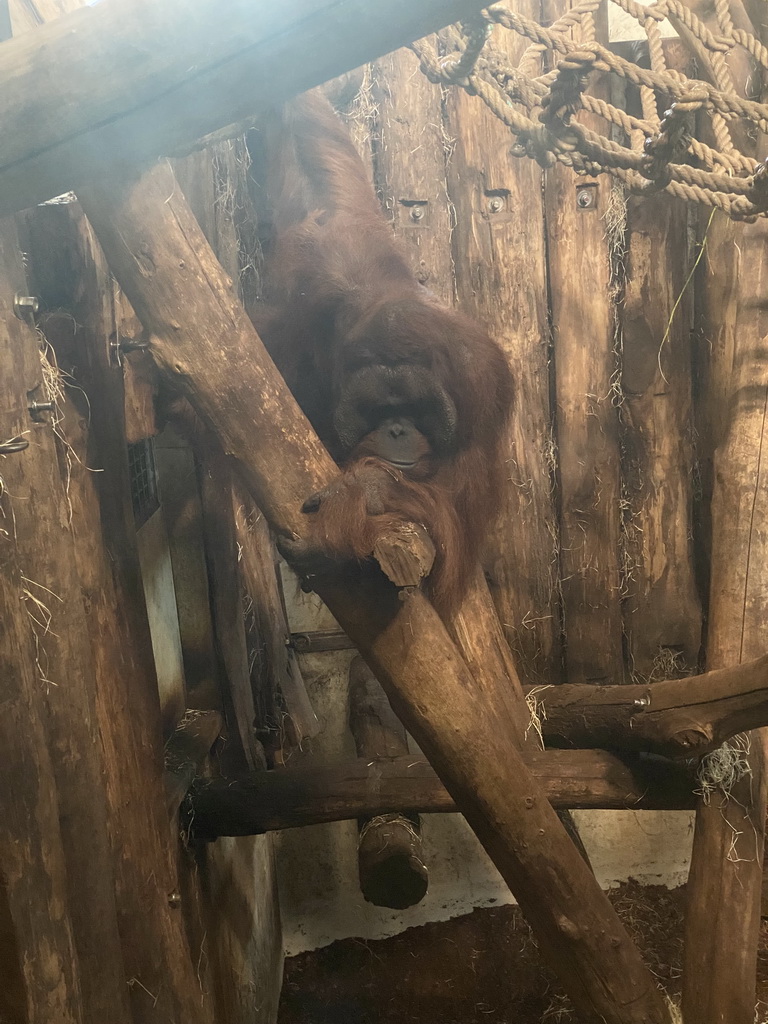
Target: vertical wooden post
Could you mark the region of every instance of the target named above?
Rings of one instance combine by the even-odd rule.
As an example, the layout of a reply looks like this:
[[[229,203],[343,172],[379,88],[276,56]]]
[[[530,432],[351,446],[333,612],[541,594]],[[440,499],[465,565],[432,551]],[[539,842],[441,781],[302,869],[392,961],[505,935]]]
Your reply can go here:
[[[251,770],[264,766],[264,754],[254,734],[255,710],[250,679],[244,622],[243,597],[240,579],[232,497],[232,474],[223,452],[212,440],[203,446],[201,466],[202,499],[206,555],[211,593],[216,649],[222,669],[223,696],[228,728],[229,743],[223,754],[232,771],[244,764]]]
[[[360,887],[365,899],[379,906],[401,909],[418,904],[426,893],[428,886],[428,872],[423,856],[419,821],[417,816],[394,812],[359,821],[361,827],[358,854]],[[349,720],[358,756],[364,758],[390,758],[408,754],[408,748],[405,730],[394,714],[387,698],[373,674],[361,658],[357,656],[351,663],[349,673]]]
[[[707,668],[714,669],[752,658],[764,651],[764,624],[768,615],[768,545],[763,525],[768,514],[768,480],[765,453],[768,448],[768,373],[764,353],[768,314],[754,299],[768,295],[768,267],[765,260],[768,226],[762,221],[748,225],[733,224],[717,213],[710,225],[698,288],[704,338],[712,348],[715,385],[707,395],[715,453],[712,504],[712,549]],[[708,757],[729,757],[734,772],[725,792],[717,786],[708,799],[699,802],[688,888],[683,1008],[686,1021],[707,1024],[728,1020],[728,1024],[751,1024],[754,1015],[756,958],[759,923],[768,773],[766,769],[766,730],[746,734],[742,744],[732,742]]]
[[[0,720],[0,741],[4,765],[0,787],[0,883],[4,891],[2,902],[11,946],[3,948],[3,956],[8,958],[8,986],[0,996],[0,1009],[9,1012],[24,1003],[23,1019],[31,1024],[85,1024],[76,950],[70,918],[67,870],[60,830],[56,783],[43,724],[43,690],[37,666],[40,651],[34,649],[31,615],[37,617],[33,582],[25,582],[26,567],[20,563],[14,532],[15,498],[4,482],[11,460],[22,462],[22,469],[13,468],[13,477],[24,471],[23,461],[38,432],[30,427],[27,391],[39,382],[39,371],[32,377],[25,353],[25,330],[14,317],[10,304],[15,291],[13,280],[5,276],[19,256],[13,223],[4,222],[0,228],[0,274],[2,278],[0,324],[0,438],[3,444],[16,441],[22,450],[4,452],[0,484],[0,674],[3,711]],[[13,992],[13,975],[22,975],[24,993]],[[46,594],[41,600],[40,615],[55,598]],[[44,617],[39,631],[46,630]]]
[[[165,804],[159,703],[130,502],[128,467],[124,440],[122,370],[115,364],[110,343],[113,319],[112,282],[92,234],[77,206],[64,205],[39,208],[30,219],[25,247],[30,256],[33,287],[52,314],[42,322],[65,370],[77,369],[77,383],[86,392],[72,391],[63,430],[74,453],[68,487],[77,568],[89,612],[88,625],[96,681],[96,717],[104,754],[110,834],[115,858],[117,908],[125,969],[134,1017],[144,1024],[164,1024],[177,1018],[193,1024],[210,1024],[209,994],[200,989],[187,946],[182,915],[168,900],[178,885]]]
[[[288,722],[280,724],[280,729],[286,728],[289,742],[295,745],[318,734],[321,727],[307,694],[295,651],[287,645],[289,630],[278,579],[274,546],[266,520],[237,478],[234,483],[235,509],[235,523],[244,585],[253,605],[256,630],[263,648],[265,664],[262,675],[280,690]]]
[[[503,638],[495,640],[484,609],[473,616],[471,599],[464,603],[455,632],[464,634],[460,656],[431,606],[417,591],[400,600],[372,578],[363,584],[318,582],[319,592],[382,683],[399,716],[449,786],[456,801],[517,896],[571,997],[585,1015],[602,1016],[608,1024],[668,1024],[669,1014],[636,949],[525,766],[516,742],[520,713],[527,711],[513,666],[503,677],[492,666],[505,663]],[[214,427],[226,450],[236,457],[253,493],[276,527],[301,534],[301,501],[333,478],[333,465],[285,387],[198,228],[168,169],[161,165],[132,186],[112,181],[87,192],[88,215],[108,251],[111,265],[145,325],[152,331],[154,355],[166,372],[181,376],[198,410]],[[153,275],[143,275],[137,254],[152,255]]]
[[[625,585],[624,620],[631,674],[640,680],[688,674],[697,668],[701,638],[701,611],[693,565],[692,526],[692,439],[690,319],[692,284],[685,292],[689,267],[682,257],[687,251],[687,207],[667,195],[628,198],[626,282],[620,314],[622,335],[622,406],[623,438]]]
[[[766,536],[764,526],[768,505],[765,453],[768,440],[768,370],[764,351],[768,332],[768,266],[765,259],[768,225],[763,217],[754,224],[734,224],[720,214],[701,210],[699,238],[705,247],[696,282],[697,316],[701,337],[702,380],[699,393],[700,442],[707,481],[711,480],[711,557],[706,662],[709,670],[749,659],[763,652],[768,588]],[[687,893],[682,1009],[686,1024],[750,1024],[754,1019],[768,774],[766,762],[768,730],[759,730],[732,741],[708,757],[723,758],[733,769],[730,781],[699,801]],[[735,49],[726,64],[737,95],[750,95],[759,80],[747,51]],[[712,30],[718,31],[722,7],[693,0],[689,4]],[[761,24],[751,25],[741,4],[725,5],[725,16],[760,38]],[[730,124],[734,142],[745,153],[755,147],[738,121]],[[764,137],[754,155],[756,162],[767,155]]]
[[[549,273],[554,341],[556,421],[560,495],[560,563],[566,655],[566,675],[569,682],[618,682],[624,674],[620,599],[619,542],[620,499],[618,421],[614,403],[617,387],[617,361],[614,346],[616,328],[607,222],[614,187],[606,174],[598,178],[578,177],[560,163],[546,172],[546,200]],[[547,14],[552,20],[571,6],[570,0],[547,4]],[[580,35],[592,19],[587,17],[572,33]],[[577,120],[587,125],[596,116],[580,113]]]
[[[453,247],[458,299],[463,309],[480,320],[505,351],[515,377],[516,393],[507,445],[508,475],[504,506],[491,539],[485,567],[496,608],[523,682],[559,681],[561,674],[560,622],[557,576],[557,527],[552,492],[552,454],[547,303],[547,280],[541,170],[533,160],[516,160],[509,151],[514,141],[507,128],[480,102],[457,87],[447,92],[447,132],[453,143],[448,165],[449,192],[456,218]],[[509,31],[495,30],[494,43],[515,64],[525,44]],[[528,0],[520,10],[529,17],[538,17],[539,2]]]
[[[6,489],[12,497],[13,532],[28,591],[27,608],[36,638],[38,679],[46,710],[44,721],[56,783],[73,931],[78,955],[84,1014],[87,1019],[114,1018],[116,1024],[129,1021],[129,1009],[118,929],[113,862],[108,836],[104,769],[95,716],[95,678],[87,620],[75,560],[67,487],[66,460],[72,458],[63,439],[64,479],[60,481],[53,425],[62,412],[56,408],[30,418],[27,434],[30,444],[23,456],[9,460],[2,470]],[[5,322],[10,343],[18,350],[17,374],[8,379],[22,401],[56,404],[56,390],[64,385],[56,378],[55,357],[49,348],[44,354],[46,373],[41,362],[40,339],[31,322],[23,328],[12,312],[13,295],[28,292],[13,230],[0,255],[0,320]]]

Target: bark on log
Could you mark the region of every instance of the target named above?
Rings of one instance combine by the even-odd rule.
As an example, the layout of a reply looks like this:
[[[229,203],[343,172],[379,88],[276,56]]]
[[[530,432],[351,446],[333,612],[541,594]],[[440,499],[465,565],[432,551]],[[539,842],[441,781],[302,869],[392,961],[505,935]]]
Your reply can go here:
[[[739,226],[716,214],[700,218],[701,235],[707,241],[697,283],[704,361],[710,372],[701,390],[704,427],[702,438],[706,457],[714,459],[713,473],[710,601],[706,664],[712,669],[762,654],[768,608],[768,585],[765,519],[768,512],[768,479],[763,458],[768,440],[768,372],[764,344],[768,331],[768,265],[765,258],[768,230],[766,220]],[[750,754],[742,766],[749,769],[724,795],[719,789],[697,809],[686,912],[683,1002],[684,1019],[703,1024],[751,1024],[754,1016],[768,777],[766,763],[767,731],[747,733]],[[726,63],[722,55],[715,56],[741,96],[752,93],[761,76],[753,76],[752,58],[738,47]],[[754,154],[756,161],[767,156],[764,137],[756,153],[744,125],[734,122],[732,132],[736,146]],[[695,0],[690,5],[715,32],[719,28],[712,5]],[[759,33],[761,28],[750,24],[740,3],[728,5],[735,22]]]
[[[393,807],[390,812],[361,817],[358,856],[360,887],[364,898],[375,905],[398,909],[416,905],[426,894],[428,886],[428,870],[424,861],[418,816],[408,817]],[[405,730],[395,715],[380,685],[362,659],[358,657],[351,662],[349,673],[350,730],[354,738],[357,754],[362,759],[408,757],[408,748]]]
[[[572,1000],[586,1016],[602,1015],[608,1024],[663,1024],[670,1018],[652,979],[613,910],[524,765],[516,741],[522,699],[481,669],[485,652],[477,651],[478,670],[469,673],[429,603],[416,592],[399,601],[392,587],[372,581],[359,585],[326,581],[318,591],[357,646],[387,692],[399,716],[429,757],[515,894]],[[333,478],[334,466],[284,386],[193,219],[168,168],[160,166],[136,186],[104,182],[80,195],[116,276],[153,339],[153,351],[162,368],[182,383],[201,416],[214,428],[225,450],[237,458],[256,500],[276,529],[301,534],[301,502]],[[469,603],[456,629],[472,635]],[[480,629],[480,643],[489,630]]]
[[[5,767],[0,777],[0,882],[4,891],[2,903],[4,937],[10,943],[2,949],[3,964],[8,963],[8,984],[0,996],[0,1007],[4,1012],[21,1011],[22,1019],[33,1024],[84,1024],[77,958],[70,918],[65,856],[62,844],[55,781],[43,723],[42,689],[36,665],[37,656],[33,644],[29,587],[24,581],[12,531],[6,527],[14,522],[13,495],[0,483],[0,659],[3,710],[0,716],[0,747]],[[32,382],[27,379],[18,332],[21,328],[7,307],[2,310],[0,352],[0,440],[30,442],[27,388]],[[15,257],[19,246],[11,243],[13,224],[5,222],[0,228],[0,253],[4,263]],[[10,450],[3,459],[3,474],[8,460],[24,460],[26,450]],[[14,293],[4,285],[5,301]]]
[[[768,725],[768,655],[752,661],[692,677],[643,685],[617,685],[589,687],[583,684],[533,688],[530,692],[541,706],[541,727],[547,746],[602,747],[649,751],[673,757],[695,757],[711,751],[741,731]]]
[[[95,718],[95,678],[86,612],[76,565],[66,478],[60,480],[55,437],[60,409],[28,419],[25,436],[30,445],[24,453],[2,461],[3,486],[12,498],[13,537],[27,582],[26,606],[37,641],[38,684],[44,696],[44,725],[54,773],[67,873],[68,901],[79,965],[84,1019],[113,1019],[116,1024],[127,1024],[130,1014],[118,925],[113,858],[108,835],[104,767]],[[28,292],[15,229],[10,224],[0,245],[0,321],[6,324],[6,343],[15,348],[17,363],[5,377],[15,405],[53,401],[61,382],[43,374],[39,335],[32,324],[22,325],[12,312],[13,295]],[[55,374],[53,353],[46,345],[45,358],[50,374]]]
[[[0,169],[0,212],[14,212],[76,187],[98,181],[107,169],[154,161],[159,154],[167,155],[210,132],[243,119],[482,8],[484,0],[391,0],[340,5],[336,0],[300,0],[287,8],[282,0],[265,0],[255,7],[250,0],[231,0],[224,16],[218,0],[170,0],[148,6],[133,0],[111,0],[109,4],[86,7],[3,45],[0,66],[0,135],[4,140]]]
[[[255,773],[233,779],[196,780],[190,793],[193,810],[192,828],[197,838],[210,840],[220,835],[251,834],[386,813],[395,808],[408,813],[451,813],[459,809],[429,764],[422,757],[407,755],[396,758],[367,758],[343,764],[284,769]],[[526,751],[526,763],[552,805],[560,809],[691,809],[695,803],[692,776],[686,767],[658,758],[622,758],[603,751],[551,751]]]
[[[125,968],[134,1016],[144,1024],[168,1024],[168,1020],[183,1020],[189,1024],[211,1024],[211,993],[201,990],[188,951],[182,915],[167,902],[178,885],[163,788],[162,741],[158,695],[138,562],[122,418],[123,407],[122,370],[111,363],[108,342],[113,330],[112,282],[94,239],[79,210],[65,205],[39,208],[32,217],[23,247],[30,259],[35,294],[40,296],[45,308],[63,311],[44,320],[44,330],[65,370],[76,369],[79,387],[69,394],[83,405],[68,404],[63,430],[76,457],[71,460],[68,492],[71,503],[77,567],[89,613],[89,630],[97,682],[96,703],[99,733],[104,749],[110,829],[117,875],[116,895]]]

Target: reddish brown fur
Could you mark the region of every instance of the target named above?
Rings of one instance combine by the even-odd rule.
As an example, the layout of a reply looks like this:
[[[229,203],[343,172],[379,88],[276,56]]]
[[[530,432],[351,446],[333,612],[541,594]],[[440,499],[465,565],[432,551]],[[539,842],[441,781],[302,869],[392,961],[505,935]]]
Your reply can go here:
[[[323,495],[319,510],[307,518],[311,543],[339,559],[368,559],[378,533],[404,521],[423,523],[436,545],[437,558],[429,583],[432,600],[444,613],[454,608],[478,557],[487,526],[498,511],[504,477],[501,441],[512,395],[511,376],[504,356],[478,324],[441,304],[417,283],[394,239],[349,136],[326,101],[317,95],[307,95],[286,106],[257,141],[271,152],[267,191],[272,208],[274,241],[268,264],[270,306],[258,317],[257,326],[293,393],[344,472],[337,485]],[[367,453],[364,441],[350,454],[341,450],[332,419],[350,376],[361,365],[412,367],[428,376],[455,407],[456,431],[449,451],[433,451],[406,474]],[[372,318],[383,310],[385,331],[370,328]]]

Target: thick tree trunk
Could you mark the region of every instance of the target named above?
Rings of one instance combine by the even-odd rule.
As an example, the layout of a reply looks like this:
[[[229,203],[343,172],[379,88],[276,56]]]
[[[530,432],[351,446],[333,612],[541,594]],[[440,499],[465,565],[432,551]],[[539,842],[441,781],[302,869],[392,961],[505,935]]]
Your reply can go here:
[[[525,767],[516,743],[522,703],[506,678],[479,670],[490,660],[478,644],[490,633],[487,623],[473,637],[469,602],[455,628],[472,639],[464,648],[478,669],[470,674],[429,603],[416,592],[399,601],[390,585],[325,582],[318,590],[382,683],[401,719],[428,756],[524,908],[550,960],[577,1006],[587,1015],[601,1014],[609,1024],[663,1024],[669,1017],[651,977],[608,902]],[[132,188],[104,182],[81,196],[114,272],[153,339],[153,351],[162,368],[184,386],[200,414],[214,428],[225,450],[236,457],[259,505],[276,529],[301,535],[303,499],[332,480],[336,469],[287,391],[194,221],[168,168],[162,166]]]
[[[13,532],[28,591],[26,606],[36,638],[38,674],[46,711],[44,721],[55,778],[67,871],[70,913],[79,962],[84,1015],[87,1020],[111,1017],[119,1024],[129,1021],[129,1005],[118,929],[113,861],[109,842],[103,760],[95,715],[95,676],[86,614],[75,558],[67,478],[60,479],[55,436],[62,409],[57,408],[30,419],[26,434],[30,444],[24,453],[2,462],[3,485],[13,503]],[[9,237],[0,254],[0,315],[19,360],[18,371],[5,378],[16,390],[19,402],[56,403],[56,389],[63,385],[55,378],[54,353],[46,348],[47,374],[42,373],[40,337],[31,324],[23,327],[13,316],[12,296],[28,291],[15,231],[8,225]]]
[[[63,368],[70,372],[76,367],[79,389],[71,390],[63,429],[72,452],[67,493],[71,504],[77,568],[89,614],[88,627],[95,672],[98,731],[104,754],[110,835],[115,860],[116,896],[124,963],[134,1016],[147,1024],[166,1024],[175,1018],[193,1024],[210,1024],[210,996],[200,989],[188,951],[182,916],[167,900],[178,884],[164,794],[160,710],[131,509],[128,463],[124,441],[122,369],[110,362],[109,338],[114,334],[112,284],[92,233],[76,207],[48,206],[35,211],[24,247],[30,258],[34,289],[47,309],[63,309],[42,323]]]
[[[708,372],[701,388],[701,447],[709,465],[705,476],[712,488],[710,582],[706,664],[713,670],[764,654],[765,623],[768,612],[768,550],[764,525],[768,511],[768,480],[763,460],[768,442],[768,365],[765,346],[768,333],[768,264],[766,260],[768,225],[764,217],[753,224],[733,224],[719,214],[702,215],[699,234],[705,248],[696,283],[704,363]],[[722,753],[734,768],[730,782],[700,802],[697,813],[686,909],[683,1007],[684,1019],[691,1024],[750,1024],[754,1020],[768,775],[766,763],[767,731],[752,732]],[[746,50],[737,47],[725,58],[720,54],[701,55],[705,75],[717,60],[739,95],[749,95],[765,84]],[[722,15],[759,37],[764,17],[752,26],[741,3],[711,5],[703,0],[689,0],[690,7],[716,32]],[[762,161],[766,155],[765,137],[760,135],[757,150],[744,122],[728,122],[736,147]]]
[[[423,858],[420,824],[417,816],[407,817],[393,806],[389,811],[360,817],[360,838],[358,852],[360,888],[366,900],[380,906],[401,909],[417,904],[426,894],[428,886],[428,870]],[[405,730],[395,715],[381,687],[363,660],[358,657],[350,664],[349,677],[350,730],[354,738],[358,758],[365,759],[408,757],[408,748]]]
[[[45,632],[46,606],[58,599],[37,588],[37,582],[24,577],[29,568],[20,562],[14,532],[16,494],[0,481],[0,675],[3,710],[0,719],[0,745],[5,766],[0,776],[0,917],[4,918],[0,926],[7,943],[2,950],[4,980],[0,997],[0,1013],[35,1024],[85,1024],[77,955],[71,920],[66,858],[60,830],[57,785],[45,731],[40,658],[46,655],[35,643],[33,618],[38,620],[37,635]],[[0,438],[3,444],[2,472],[5,477],[11,460],[23,463],[40,430],[30,424],[27,391],[39,382],[39,368],[33,376],[24,355],[26,329],[16,320],[9,305],[15,289],[6,272],[20,256],[13,223],[0,224],[0,261],[2,281],[0,316]]]

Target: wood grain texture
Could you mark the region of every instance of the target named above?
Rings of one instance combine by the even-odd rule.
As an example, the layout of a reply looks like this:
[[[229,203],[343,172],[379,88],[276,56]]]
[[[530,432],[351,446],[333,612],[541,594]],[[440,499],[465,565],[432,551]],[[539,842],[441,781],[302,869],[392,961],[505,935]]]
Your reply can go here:
[[[400,809],[392,808],[390,812],[365,816],[358,819],[360,834],[358,849],[358,863],[360,888],[366,900],[379,906],[401,909],[418,904],[426,893],[428,886],[428,870],[424,860],[420,823],[417,816],[406,817]],[[384,692],[362,658],[355,657],[349,667],[349,723],[358,757],[365,760],[408,756],[408,745],[405,730],[395,715]]]
[[[396,808],[409,813],[453,813],[457,806],[426,760],[413,754],[390,758],[366,758],[347,763],[277,770],[226,780],[197,780],[192,793],[195,834],[204,840],[227,834],[250,834],[386,813]],[[622,758],[604,751],[551,751],[526,752],[526,763],[549,800],[558,808],[691,809],[695,802],[692,776],[683,768],[669,761]]]
[[[530,692],[540,706],[542,732],[546,743],[558,746],[591,747],[650,751],[675,757],[695,757],[711,751],[740,732],[768,724],[768,657],[764,657],[692,677],[645,684],[603,685],[569,684],[551,687],[538,687]]]
[[[455,290],[451,248],[451,212],[446,177],[446,151],[449,141],[444,125],[440,91],[421,74],[416,56],[409,50],[401,49],[378,60],[373,67],[372,99],[376,116],[374,147],[376,182],[384,207],[409,256],[415,275],[422,284],[448,304],[454,302]]]
[[[81,9],[4,44],[0,70],[0,134],[5,139],[0,167],[0,212],[14,212],[78,186],[97,181],[105,169],[149,163],[221,127],[239,121],[452,22],[482,6],[481,0],[391,0],[350,4],[336,0],[300,0],[286,8],[282,0],[266,0],[256,7],[248,0],[230,0],[224,17],[218,0],[172,0],[148,6],[135,0],[117,0]]]
[[[697,669],[701,642],[702,616],[693,564],[691,354],[690,329],[692,289],[686,287],[689,268],[683,256],[687,250],[687,207],[666,196],[628,198],[626,284],[619,314],[622,333],[622,436],[624,575],[626,593],[623,609],[630,672],[637,681],[657,678],[666,670],[684,675]]]
[[[65,465],[71,455],[59,441],[63,472],[60,478],[54,423],[62,413],[56,409],[25,423],[29,448],[21,455],[3,460],[2,477],[12,502],[13,534],[28,593],[25,605],[36,640],[38,681],[45,707],[44,725],[54,773],[67,874],[68,901],[78,959],[85,1019],[114,1016],[116,1024],[128,1024],[129,1006],[118,928],[113,861],[108,835],[104,767],[95,714],[96,681],[86,613],[77,570]],[[44,377],[39,335],[31,325],[23,325],[15,318],[11,304],[13,295],[28,291],[14,231],[0,252],[0,317],[18,354],[18,364],[7,385],[16,391],[14,404],[51,401],[55,394]],[[55,355],[47,346],[43,357],[52,371]]]
[[[167,899],[179,887],[165,804],[160,709],[133,522],[122,412],[124,407],[121,369],[112,363],[108,342],[114,326],[112,283],[93,235],[78,208],[70,206],[42,207],[30,220],[24,248],[29,255],[34,289],[51,312],[43,325],[64,369],[77,370],[78,389],[71,390],[63,429],[76,457],[71,460],[68,494],[71,504],[77,568],[88,613],[88,626],[96,679],[96,716],[104,755],[110,836],[115,860],[116,898],[125,969],[134,1017],[148,1024],[164,1024],[178,1018],[194,1024],[211,1024],[210,992],[200,990],[189,955],[182,917]]]
[[[2,1012],[17,1011],[28,1024],[84,1024],[79,968],[70,915],[67,864],[60,830],[56,780],[43,721],[46,716],[31,619],[35,609],[13,532],[15,499],[4,483],[0,491],[0,670],[3,710],[0,716],[0,741],[5,765],[0,786],[0,880],[3,890],[4,939],[3,960],[8,963],[8,984],[0,998]],[[25,330],[6,305],[14,293],[14,280],[8,277],[20,255],[13,223],[0,224],[0,271],[3,308],[0,334],[0,437],[4,442],[17,437],[35,443],[37,430],[30,435],[27,390],[39,381],[39,372],[32,376],[25,355]],[[4,457],[2,471],[5,476],[7,462],[24,460],[27,450]]]
[[[768,479],[764,460],[768,438],[768,366],[765,347],[768,334],[768,266],[765,258],[768,230],[765,220],[741,226],[702,211],[698,235],[706,245],[696,282],[703,371],[699,399],[705,486],[711,489],[711,545],[706,665],[713,670],[764,654],[767,593],[765,520],[768,509]],[[748,770],[725,797],[719,789],[697,809],[686,911],[683,1005],[685,1019],[708,1024],[750,1024],[754,1015],[768,780],[766,761],[768,734],[765,729],[746,734]],[[746,51],[740,51],[726,64],[738,95],[751,95],[762,87],[760,99],[765,100],[765,88]],[[733,125],[734,144],[760,161],[767,156],[764,138],[758,148],[738,122]],[[717,31],[716,10],[708,3],[691,0],[691,6],[711,29]],[[752,26],[741,3],[728,5],[735,24],[760,33],[760,25]]]
[[[495,672],[468,670],[433,609],[418,592],[398,598],[390,586],[377,583],[334,582],[329,579],[316,587],[383,685],[401,720],[424,750],[517,897],[575,1005],[588,1015],[601,1014],[609,1024],[666,1024],[669,1016],[651,977],[601,890],[526,768],[516,743],[523,695]],[[153,338],[153,352],[161,367],[183,386],[198,411],[215,430],[225,451],[235,456],[256,500],[276,530],[302,535],[301,502],[332,480],[335,468],[278,375],[195,222],[168,168],[161,165],[134,186],[106,180],[80,195],[118,280]],[[467,604],[459,630],[474,639],[463,650],[481,666],[488,665],[488,614],[479,611],[475,630]],[[507,646],[502,637],[493,654]]]
[[[551,479],[552,451],[549,364],[550,334],[547,305],[547,278],[541,168],[533,161],[514,159],[509,153],[514,141],[508,130],[483,104],[460,89],[450,89],[447,98],[447,134],[454,140],[448,165],[449,192],[456,218],[453,247],[458,299],[462,308],[485,324],[508,358],[517,387],[507,441],[506,459],[508,468],[504,505],[489,542],[485,566],[494,602],[522,679],[532,684],[560,677],[561,658],[556,522]],[[512,33],[496,29],[492,44],[515,65],[525,44]],[[527,2],[519,10],[529,17],[538,17],[539,3]]]

